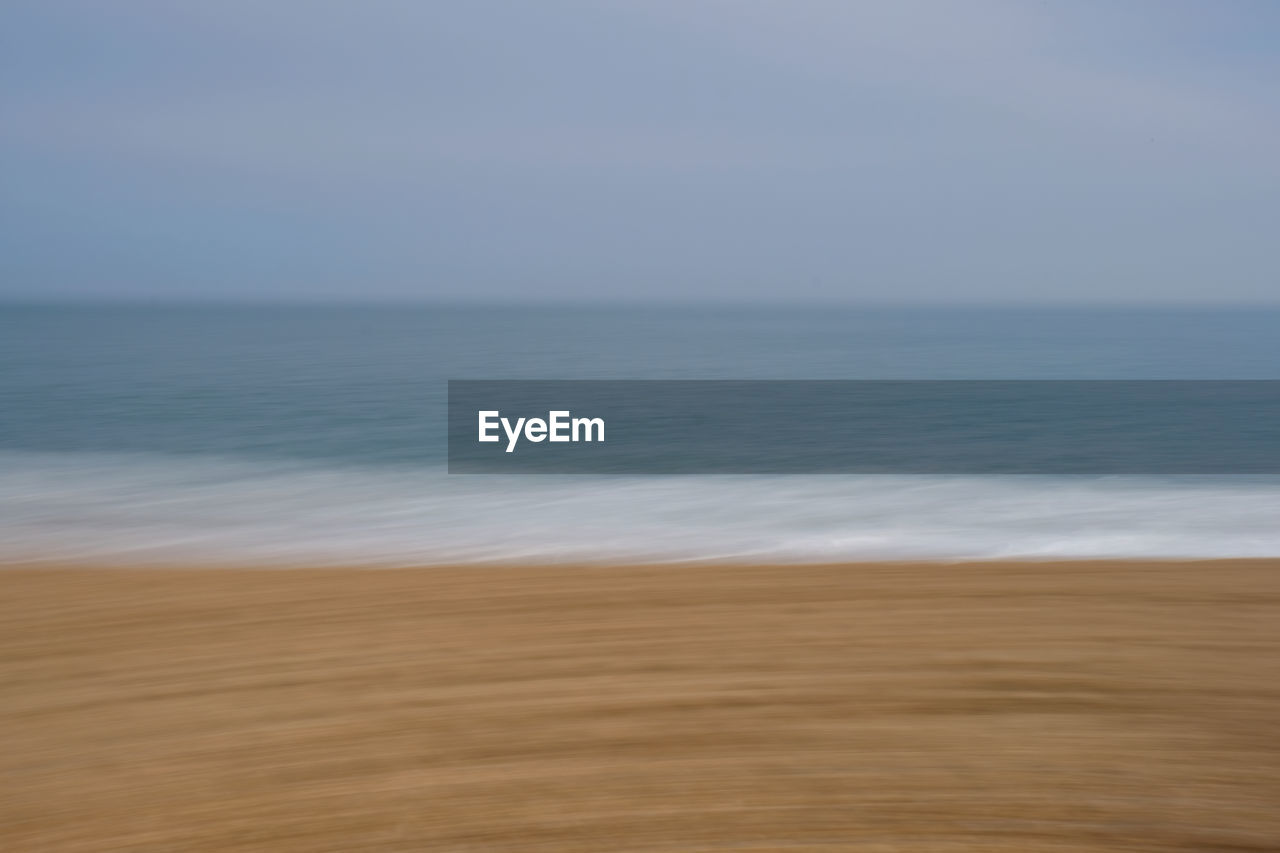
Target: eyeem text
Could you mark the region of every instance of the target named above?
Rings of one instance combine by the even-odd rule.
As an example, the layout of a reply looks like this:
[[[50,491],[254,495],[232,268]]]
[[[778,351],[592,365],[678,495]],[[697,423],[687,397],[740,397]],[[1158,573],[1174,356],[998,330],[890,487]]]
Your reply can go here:
[[[478,442],[497,442],[501,440],[499,428],[505,433],[507,441],[506,453],[512,452],[521,437],[535,443],[547,440],[554,442],[604,441],[604,420],[600,418],[573,418],[570,411],[549,411],[547,418],[518,418],[514,420],[501,416],[499,410],[480,410],[478,414]]]

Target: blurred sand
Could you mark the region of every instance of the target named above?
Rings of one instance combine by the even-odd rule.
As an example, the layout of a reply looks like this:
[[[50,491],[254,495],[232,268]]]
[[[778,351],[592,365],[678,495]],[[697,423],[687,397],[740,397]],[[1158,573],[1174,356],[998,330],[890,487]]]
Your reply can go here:
[[[1280,560],[1228,562],[794,566],[754,567],[435,568],[414,570],[0,570],[0,850],[24,851],[879,851],[1280,850]]]

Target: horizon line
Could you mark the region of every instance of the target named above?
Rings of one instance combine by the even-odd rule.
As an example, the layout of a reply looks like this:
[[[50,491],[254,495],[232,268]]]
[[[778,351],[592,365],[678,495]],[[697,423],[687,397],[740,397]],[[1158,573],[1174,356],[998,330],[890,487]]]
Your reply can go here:
[[[202,296],[194,297],[172,296],[0,296],[0,307],[207,307],[296,308],[315,307],[389,308],[420,307],[497,308],[722,308],[726,309],[745,308],[987,309],[1166,309],[1170,310],[1221,309],[1280,309],[1280,300],[1164,299],[1160,300],[968,299],[785,299],[571,298],[355,297],[304,297]]]

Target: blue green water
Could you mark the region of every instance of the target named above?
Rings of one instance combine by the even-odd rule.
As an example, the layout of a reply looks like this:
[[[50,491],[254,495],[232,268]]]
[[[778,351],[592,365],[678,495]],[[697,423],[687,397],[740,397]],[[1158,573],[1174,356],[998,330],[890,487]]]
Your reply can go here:
[[[475,306],[0,306],[0,559],[88,558],[146,560],[408,562],[496,559],[840,558],[909,556],[1280,555],[1280,487],[1267,480],[1166,481],[1136,478],[912,477],[464,478],[444,474],[444,394],[449,378],[1072,379],[1280,379],[1280,309],[1178,309]]]

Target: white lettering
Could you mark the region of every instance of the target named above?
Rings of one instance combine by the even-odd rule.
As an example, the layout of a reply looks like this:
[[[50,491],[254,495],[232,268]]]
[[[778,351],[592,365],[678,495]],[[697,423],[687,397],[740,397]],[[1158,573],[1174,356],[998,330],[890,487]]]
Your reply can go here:
[[[499,424],[490,420],[493,418],[497,418],[499,414],[497,410],[478,411],[479,431],[478,442],[497,442],[500,440],[499,436],[489,434],[490,430],[497,428]]]
[[[594,440],[604,442],[604,422],[602,418],[574,418],[572,421],[572,441],[585,441],[589,442],[593,441],[592,434],[592,429],[596,429],[596,437]],[[579,427],[584,427],[583,431],[585,434],[583,438],[579,439]]]
[[[501,441],[501,437],[495,433],[500,425],[507,438],[505,452],[513,452],[521,437],[531,442],[538,443],[548,439],[553,442],[604,441],[604,418],[572,418],[569,410],[556,410],[548,412],[548,419],[520,417],[514,420],[502,416],[499,410],[478,410],[478,441],[489,443]]]
[[[513,429],[509,419],[505,418],[500,419],[509,441],[505,452],[512,453],[517,442],[520,431],[525,421],[525,418],[518,418]]]
[[[571,440],[567,430],[570,425],[569,420],[570,412],[562,410],[549,412],[549,424],[550,428],[549,439],[552,442],[566,442]]]

